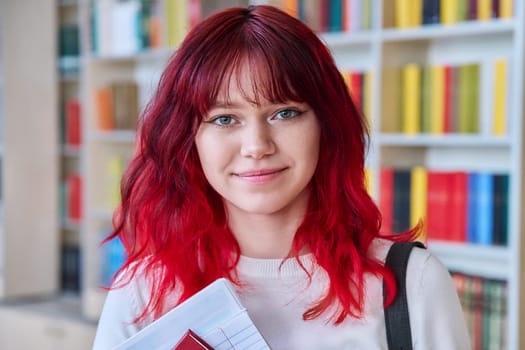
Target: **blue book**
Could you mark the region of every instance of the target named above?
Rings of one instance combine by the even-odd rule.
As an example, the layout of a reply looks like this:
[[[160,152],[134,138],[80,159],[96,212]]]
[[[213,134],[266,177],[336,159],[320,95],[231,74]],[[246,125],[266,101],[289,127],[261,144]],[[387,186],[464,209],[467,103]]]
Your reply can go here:
[[[489,173],[484,172],[478,174],[477,185],[477,228],[476,243],[487,245],[492,244],[493,240],[493,178],[492,180],[493,175]]]
[[[477,243],[477,177],[478,179],[477,173],[468,173],[467,196],[467,219],[466,221],[467,225],[466,229],[467,235],[467,242],[472,243]]]
[[[329,32],[338,32],[342,31],[343,27],[343,22],[342,24],[343,16],[343,0],[330,0],[329,3]]]

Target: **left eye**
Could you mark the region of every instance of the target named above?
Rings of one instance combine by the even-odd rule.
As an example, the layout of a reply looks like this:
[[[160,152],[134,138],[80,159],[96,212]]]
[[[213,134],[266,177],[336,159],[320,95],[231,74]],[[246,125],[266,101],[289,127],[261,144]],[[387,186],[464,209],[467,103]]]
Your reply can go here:
[[[286,110],[282,110],[276,113],[276,115],[275,115],[277,119],[290,119],[295,117],[299,115],[300,113],[299,111],[292,109],[284,109]]]

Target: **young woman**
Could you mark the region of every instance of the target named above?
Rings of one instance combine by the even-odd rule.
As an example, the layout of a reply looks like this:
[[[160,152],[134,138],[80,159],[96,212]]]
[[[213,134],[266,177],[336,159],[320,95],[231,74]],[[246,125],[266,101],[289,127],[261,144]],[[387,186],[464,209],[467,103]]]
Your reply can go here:
[[[138,150],[123,178],[121,206],[115,217],[115,236],[127,246],[128,258],[117,282],[109,292],[99,323],[94,349],[111,349],[216,279],[226,277],[232,282],[249,314],[272,349],[387,349],[382,288],[383,279],[391,295],[395,295],[396,287],[392,272],[383,264],[392,240],[410,240],[415,231],[396,236],[380,234],[381,215],[365,189],[364,164],[367,131],[364,118],[352,102],[345,84],[327,48],[307,26],[277,9],[265,6],[226,9],[203,21],[190,32],[167,66],[154,97],[141,120]],[[462,312],[450,275],[444,266],[426,250],[416,248],[411,254],[407,271],[407,291],[414,349],[433,349],[464,350],[470,347]]]

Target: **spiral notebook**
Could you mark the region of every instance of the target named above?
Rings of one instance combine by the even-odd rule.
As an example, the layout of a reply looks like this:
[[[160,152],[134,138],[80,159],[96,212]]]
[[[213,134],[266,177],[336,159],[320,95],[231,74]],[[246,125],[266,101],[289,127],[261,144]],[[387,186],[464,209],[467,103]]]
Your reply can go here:
[[[134,335],[118,346],[113,350],[172,350],[189,330],[195,333],[215,350],[270,350],[270,348],[252,321],[239,299],[229,281],[223,278],[215,281]]]

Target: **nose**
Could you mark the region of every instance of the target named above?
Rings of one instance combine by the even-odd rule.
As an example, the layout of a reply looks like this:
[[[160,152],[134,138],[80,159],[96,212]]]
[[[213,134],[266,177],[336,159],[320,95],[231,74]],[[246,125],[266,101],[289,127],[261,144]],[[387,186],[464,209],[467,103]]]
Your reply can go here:
[[[256,159],[261,159],[266,156],[273,154],[276,149],[271,130],[271,126],[265,123],[255,123],[244,128],[243,133],[240,155],[244,157],[248,157]]]

